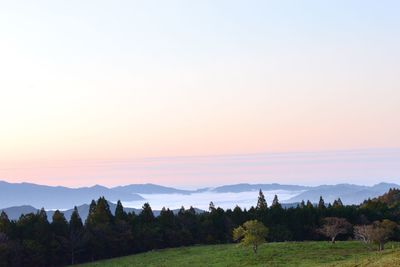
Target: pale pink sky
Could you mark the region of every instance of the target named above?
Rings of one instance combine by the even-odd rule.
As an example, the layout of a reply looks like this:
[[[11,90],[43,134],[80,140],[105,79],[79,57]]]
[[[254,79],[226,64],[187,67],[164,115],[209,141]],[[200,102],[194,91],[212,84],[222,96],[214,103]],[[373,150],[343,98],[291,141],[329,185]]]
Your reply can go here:
[[[0,177],[9,177],[8,181],[21,182],[27,181],[31,182],[54,185],[79,186],[90,186],[96,184],[111,186],[135,183],[154,183],[184,188],[204,187],[235,183],[276,183],[310,185],[345,183],[352,183],[370,185],[382,182],[389,182],[400,183],[400,149],[364,149],[362,150],[332,151],[285,153],[268,153],[214,156],[180,157],[169,157],[117,160],[84,160],[29,162],[22,164],[11,164],[6,168],[0,168]]]
[[[90,3],[44,1],[42,6],[28,1],[0,3],[0,179],[11,181],[30,181],[53,184],[82,184],[109,183],[107,179],[136,182],[185,183],[182,177],[170,174],[157,180],[155,173],[133,168],[105,175],[103,167],[97,168],[99,162],[131,162],[146,158],[167,158],[180,156],[233,155],[259,153],[283,153],[299,151],[333,151],[400,147],[400,86],[398,71],[400,67],[400,19],[397,11],[400,5],[395,1],[381,5],[372,1],[337,1],[330,3],[307,1],[302,5],[281,1],[256,1],[249,3],[230,1],[204,1],[189,5],[183,2],[122,1],[118,6],[101,0]],[[192,180],[187,184],[223,183],[231,181],[229,177],[207,176]],[[86,168],[85,162],[95,162],[94,166]]]

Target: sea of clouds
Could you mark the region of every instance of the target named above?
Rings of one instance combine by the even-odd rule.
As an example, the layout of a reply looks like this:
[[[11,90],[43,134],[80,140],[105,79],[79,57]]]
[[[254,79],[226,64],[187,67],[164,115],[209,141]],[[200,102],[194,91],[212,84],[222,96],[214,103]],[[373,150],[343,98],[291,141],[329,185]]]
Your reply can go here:
[[[235,193],[218,193],[211,191],[206,191],[204,192],[184,195],[180,194],[140,194],[145,200],[127,202],[123,202],[124,207],[141,208],[144,203],[147,201],[154,210],[159,210],[165,207],[172,209],[177,209],[183,207],[188,208],[192,206],[200,209],[207,210],[211,200],[216,207],[220,207],[224,209],[233,208],[237,205],[242,208],[248,208],[257,205],[258,191],[254,191]],[[281,202],[284,202],[294,196],[298,195],[300,191],[289,191],[280,190],[276,191],[265,191],[264,193],[268,206],[271,202],[276,194]]]

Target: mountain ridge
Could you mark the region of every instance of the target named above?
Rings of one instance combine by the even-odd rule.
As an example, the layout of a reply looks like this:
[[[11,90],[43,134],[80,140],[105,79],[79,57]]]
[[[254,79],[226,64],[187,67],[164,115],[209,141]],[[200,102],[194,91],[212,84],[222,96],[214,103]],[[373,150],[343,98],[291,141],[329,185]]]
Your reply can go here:
[[[45,207],[49,209],[53,208],[66,209],[74,206],[89,203],[92,199],[96,199],[100,196],[104,196],[111,201],[116,201],[119,199],[123,199],[127,201],[143,200],[143,197],[137,194],[132,194],[115,191],[106,187],[97,185],[90,187],[72,188],[61,186],[55,186],[41,185],[29,183],[9,183],[4,181],[0,181],[0,208],[23,205],[28,204],[37,207]]]
[[[145,202],[147,200],[141,195],[162,194],[169,195],[176,194],[186,195],[208,193],[220,194],[227,193],[255,192],[259,190],[268,191],[284,191],[294,193],[294,196],[281,202],[286,203],[296,203],[309,200],[314,203],[318,202],[320,196],[323,197],[326,203],[332,203],[335,199],[340,198],[346,204],[359,204],[369,198],[373,198],[386,192],[391,188],[400,188],[398,184],[382,182],[371,186],[346,183],[331,185],[307,186],[272,183],[265,184],[261,183],[254,184],[248,183],[228,184],[215,187],[208,187],[191,190],[182,189],[149,183],[143,184],[133,184],[111,187],[96,185],[85,187],[71,188],[63,186],[58,186],[40,185],[32,183],[9,183],[5,181],[0,181],[0,208],[5,208],[26,205],[30,205],[37,208],[44,207],[47,209],[66,209],[88,203],[93,199],[98,199],[101,195],[113,202],[120,200],[124,202],[141,201]],[[168,199],[166,199],[166,206],[168,206]]]
[[[131,184],[120,186],[109,188],[120,192],[130,193],[143,194],[190,194],[196,191],[191,190],[188,190],[178,189],[171,187],[164,186],[151,183],[147,183],[143,184]]]

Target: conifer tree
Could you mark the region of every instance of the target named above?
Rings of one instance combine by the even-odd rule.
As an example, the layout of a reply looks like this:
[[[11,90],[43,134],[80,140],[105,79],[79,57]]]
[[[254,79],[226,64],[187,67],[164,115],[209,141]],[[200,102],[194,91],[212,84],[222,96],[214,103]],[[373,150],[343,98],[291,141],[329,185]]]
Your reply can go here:
[[[89,206],[89,210],[88,215],[85,221],[85,224],[88,225],[95,223],[93,221],[93,220],[96,209],[96,204],[95,200],[92,200]]]
[[[311,200],[307,200],[306,207],[309,208],[314,208],[314,205],[309,201]]]
[[[47,214],[44,208],[43,207],[39,210],[41,211],[38,211],[38,217],[41,222],[49,224],[48,223],[48,221]]]
[[[98,224],[108,224],[112,222],[113,218],[109,205],[107,201],[104,197],[100,197],[97,202],[96,204],[95,217],[95,223]]]
[[[7,215],[3,210],[0,215],[0,232],[6,234],[7,234],[10,226],[10,221]]]
[[[126,220],[127,216],[127,215],[123,208],[122,204],[120,200],[118,200],[117,205],[115,211],[115,220],[117,221],[121,221]]]
[[[338,198],[338,199],[334,201],[332,206],[334,207],[332,208],[338,208],[343,207],[343,204],[340,198]]]
[[[214,203],[211,201],[209,205],[209,212],[212,212],[216,210]]]
[[[326,208],[325,203],[321,195],[319,201],[318,205],[318,209],[325,209]]]
[[[256,209],[262,211],[268,210],[267,209],[267,203],[265,199],[265,197],[261,189],[260,188],[259,193]]]
[[[71,231],[75,232],[80,230],[83,228],[83,224],[77,208],[75,205],[73,212],[72,211],[71,217],[69,223],[69,227],[70,231]]]
[[[144,203],[143,207],[142,205],[142,210],[139,216],[139,219],[140,217],[142,223],[149,223],[154,222],[155,218],[153,212],[149,203]]]
[[[70,219],[69,224],[69,228],[68,245],[70,256],[70,260],[71,264],[75,263],[76,254],[79,249],[83,244],[83,238],[84,230],[82,221],[80,215],[79,215],[77,207],[75,206]]]
[[[51,226],[53,231],[56,236],[59,236],[66,237],[68,232],[68,223],[63,213],[58,210],[56,210],[53,215],[52,218]]]
[[[53,233],[52,248],[53,262],[57,265],[62,265],[68,258],[68,254],[66,253],[66,249],[68,242],[68,223],[64,216],[64,214],[57,209],[52,216],[52,221],[50,225]]]
[[[275,195],[273,200],[272,203],[271,207],[277,208],[281,208],[281,204],[279,202],[277,195]]]

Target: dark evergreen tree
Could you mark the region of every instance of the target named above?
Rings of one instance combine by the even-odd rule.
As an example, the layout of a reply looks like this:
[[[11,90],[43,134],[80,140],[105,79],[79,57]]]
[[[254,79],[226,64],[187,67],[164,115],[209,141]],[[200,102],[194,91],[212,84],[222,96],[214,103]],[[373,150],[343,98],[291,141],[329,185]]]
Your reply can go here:
[[[10,228],[10,221],[7,215],[3,210],[0,215],[0,233],[6,234],[7,236]]]
[[[127,214],[124,210],[124,209],[120,200],[118,200],[117,205],[115,211],[115,220],[118,221],[126,221],[127,219]]]
[[[68,237],[68,247],[70,258],[70,263],[75,265],[77,256],[79,256],[82,251],[82,249],[84,245],[83,234],[84,236],[84,230],[82,221],[80,215],[79,215],[77,207],[75,206],[69,222]]]
[[[64,216],[64,214],[57,209],[52,216],[51,228],[53,233],[53,237],[51,245],[52,249],[52,254],[53,258],[52,261],[55,265],[59,266],[64,264],[68,259],[68,254],[67,250],[68,244],[68,223]]]
[[[137,237],[140,242],[139,251],[148,251],[146,250],[162,247],[160,246],[161,240],[161,234],[158,227],[157,228],[156,220],[151,207],[150,207],[149,203],[145,203],[143,206],[141,211],[138,217],[138,237]]]
[[[106,199],[104,197],[100,197],[97,202],[96,204],[96,208],[94,214],[92,215],[95,223],[97,224],[101,224],[105,225],[109,224],[113,221],[113,217],[108,203]]]
[[[277,195],[275,195],[273,200],[272,203],[271,207],[276,208],[281,208],[281,204],[279,202]]]
[[[167,208],[163,207],[158,218],[159,225],[160,225],[161,232],[161,236],[164,246],[162,247],[171,247],[175,246],[180,243],[179,242],[179,238],[178,234],[179,228],[177,224],[176,218],[174,214],[170,209],[165,209]]]
[[[231,219],[233,224],[234,229],[235,228],[243,224],[247,219],[245,215],[245,212],[238,206],[236,206],[233,210],[231,215]]]
[[[113,252],[113,229],[112,225],[114,217],[112,215],[109,205],[107,201],[104,197],[100,197],[94,205],[93,202],[90,206],[89,213],[88,217],[86,221],[87,230],[85,233],[85,238],[88,243],[88,248],[91,260],[106,258],[111,256]]]
[[[96,204],[95,200],[92,200],[89,206],[89,210],[88,215],[85,221],[85,224],[88,225],[95,223],[92,220],[94,219],[94,215],[96,210]]]
[[[343,207],[343,204],[340,198],[338,198],[338,199],[334,201],[332,207],[335,208],[339,208]]]
[[[318,209],[325,209],[326,208],[325,203],[321,195],[319,201],[318,205]]]
[[[113,255],[118,255],[120,256],[129,254],[133,245],[133,234],[131,230],[131,226],[129,225],[128,218],[128,214],[124,210],[121,201],[118,200],[115,211],[114,233],[112,237],[112,241],[113,243],[112,247],[113,251]]]
[[[180,243],[183,245],[190,245],[195,243],[195,241],[198,237],[198,230],[197,232],[198,224],[196,214],[196,213],[193,207],[191,207],[187,210],[185,210],[183,206],[178,213],[177,217],[180,231],[179,230],[178,236],[180,236]]]
[[[265,197],[261,189],[260,188],[259,193],[256,209],[259,210],[263,211],[267,210],[267,203],[265,199]]]
[[[306,205],[306,206],[309,210],[310,209],[314,208],[314,206],[308,199]]]
[[[155,221],[154,213],[153,213],[152,209],[149,204],[150,203],[146,203],[142,206],[142,210],[139,216],[140,221],[143,223],[151,223]]]
[[[68,223],[63,213],[58,210],[56,210],[53,215],[52,217],[52,221],[51,225],[53,232],[56,236],[61,236],[66,237],[68,232]]]
[[[215,207],[214,203],[211,201],[209,204],[209,212],[215,211],[216,208]]]

